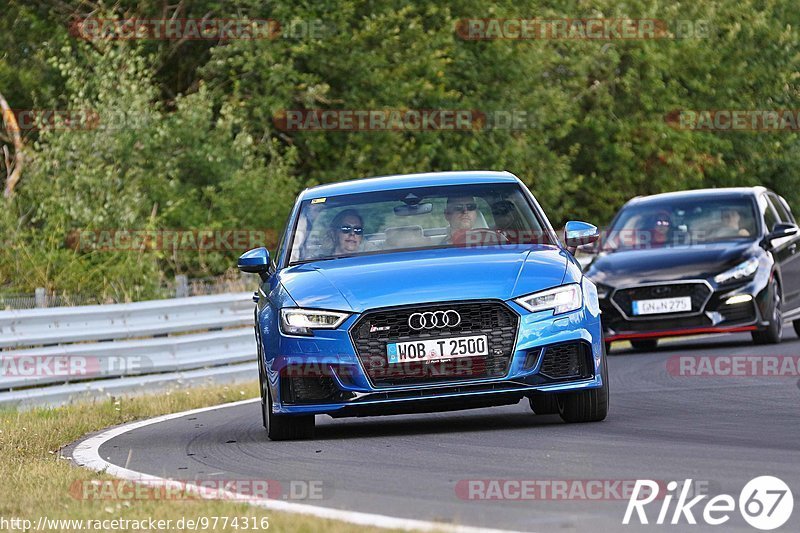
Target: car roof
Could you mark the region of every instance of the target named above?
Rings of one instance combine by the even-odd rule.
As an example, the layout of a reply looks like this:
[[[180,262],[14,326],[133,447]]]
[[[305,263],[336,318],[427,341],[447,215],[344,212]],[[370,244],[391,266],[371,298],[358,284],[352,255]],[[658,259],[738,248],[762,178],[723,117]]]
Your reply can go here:
[[[506,171],[499,172],[493,171],[450,171],[446,172],[439,172],[408,174],[366,178],[321,185],[307,189],[300,194],[300,201],[350,194],[362,193],[418,187],[484,183],[519,183],[518,177]]]
[[[628,202],[628,205],[646,205],[650,203],[660,203],[666,201],[678,201],[699,198],[707,198],[711,197],[730,198],[749,196],[753,196],[768,191],[765,187],[759,186],[754,187],[711,188],[671,192],[658,194],[649,196],[637,197]]]

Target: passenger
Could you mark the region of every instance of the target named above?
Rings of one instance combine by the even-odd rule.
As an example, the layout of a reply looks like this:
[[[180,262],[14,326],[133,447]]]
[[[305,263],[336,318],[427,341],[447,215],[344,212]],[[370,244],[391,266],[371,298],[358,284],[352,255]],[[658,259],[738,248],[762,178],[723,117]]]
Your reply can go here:
[[[473,229],[478,215],[477,204],[473,196],[469,196],[448,197],[445,209],[445,217],[450,226],[448,234],[441,243],[444,244],[452,244],[454,235],[460,233],[464,233],[468,230]]]
[[[330,239],[334,243],[332,255],[348,255],[361,251],[363,240],[363,220],[360,214],[354,209],[346,209],[335,216],[331,223],[330,232]]]

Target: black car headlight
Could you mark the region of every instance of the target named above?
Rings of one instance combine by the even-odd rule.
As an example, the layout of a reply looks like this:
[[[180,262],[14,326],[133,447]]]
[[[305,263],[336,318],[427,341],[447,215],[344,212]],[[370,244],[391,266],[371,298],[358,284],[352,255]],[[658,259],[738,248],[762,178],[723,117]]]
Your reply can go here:
[[[280,316],[281,331],[285,334],[294,335],[312,336],[315,329],[336,329],[351,315],[348,313],[310,309],[296,308],[286,308],[281,309]]]
[[[514,301],[532,313],[547,310],[553,310],[554,315],[575,311],[581,308],[583,304],[583,297],[581,288],[579,284],[569,284],[535,293],[515,299]]]
[[[714,277],[714,281],[719,285],[733,281],[739,281],[748,279],[754,276],[758,268],[759,264],[758,258],[753,257],[722,273],[721,273]]]

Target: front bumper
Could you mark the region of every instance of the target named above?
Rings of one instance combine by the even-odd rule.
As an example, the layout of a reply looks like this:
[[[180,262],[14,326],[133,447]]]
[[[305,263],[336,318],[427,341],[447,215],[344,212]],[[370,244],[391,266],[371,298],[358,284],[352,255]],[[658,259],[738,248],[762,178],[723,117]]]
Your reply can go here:
[[[575,312],[552,317],[552,312],[530,313],[513,302],[503,302],[519,318],[508,365],[502,375],[488,378],[476,378],[455,373],[443,379],[401,384],[375,385],[374,373],[365,372],[364,363],[356,351],[351,334],[361,315],[353,315],[337,330],[317,330],[314,337],[295,337],[281,334],[268,336],[273,342],[264,344],[264,364],[273,401],[273,412],[283,414],[328,414],[332,416],[362,416],[462,409],[514,403],[526,396],[539,392],[565,392],[602,386],[603,338],[598,305],[587,305]],[[266,312],[260,318],[262,330],[278,333],[272,313]],[[574,367],[565,378],[559,373],[575,357],[585,362],[577,372]]]
[[[706,334],[755,331],[768,325],[765,317],[769,316],[769,279],[756,278],[745,282],[720,286],[709,280],[686,280],[682,282],[652,283],[638,286],[635,290],[643,299],[663,296],[664,287],[672,287],[683,284],[696,284],[698,293],[693,296],[693,312],[636,317],[626,313],[628,298],[620,295],[629,288],[604,288],[608,292],[600,301],[603,317],[604,334],[606,342]],[[731,298],[740,296],[751,299],[731,304],[727,303]],[[647,291],[652,288],[653,294],[648,296]],[[654,294],[661,290],[662,294]]]

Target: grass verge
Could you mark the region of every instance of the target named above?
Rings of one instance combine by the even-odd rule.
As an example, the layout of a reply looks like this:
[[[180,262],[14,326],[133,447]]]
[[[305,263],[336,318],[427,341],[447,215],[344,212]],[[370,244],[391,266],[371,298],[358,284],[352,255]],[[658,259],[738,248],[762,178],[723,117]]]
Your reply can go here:
[[[100,531],[263,531],[266,517],[269,530],[307,532],[325,531],[336,532],[367,531],[372,530],[346,523],[287,513],[277,513],[244,504],[217,500],[194,500],[168,501],[156,499],[90,500],[76,498],[70,491],[71,487],[93,480],[113,480],[113,477],[73,466],[59,456],[59,449],[89,433],[111,426],[164,414],[255,397],[259,394],[256,385],[250,386],[217,386],[155,395],[116,399],[93,403],[85,403],[55,408],[24,411],[0,411],[0,530],[21,531],[22,522],[8,522],[13,519],[30,520],[35,529],[40,518],[84,520],[82,526],[52,523],[43,531],[97,531],[96,527],[87,530],[86,521],[130,520],[128,524],[107,522]],[[209,519],[208,527],[177,527],[181,518],[196,519],[203,517]],[[170,529],[152,528],[143,521],[156,520],[173,520]],[[223,524],[222,517],[228,517],[228,525]],[[215,524],[210,521],[214,517],[220,517]],[[239,516],[236,526],[232,520]]]

